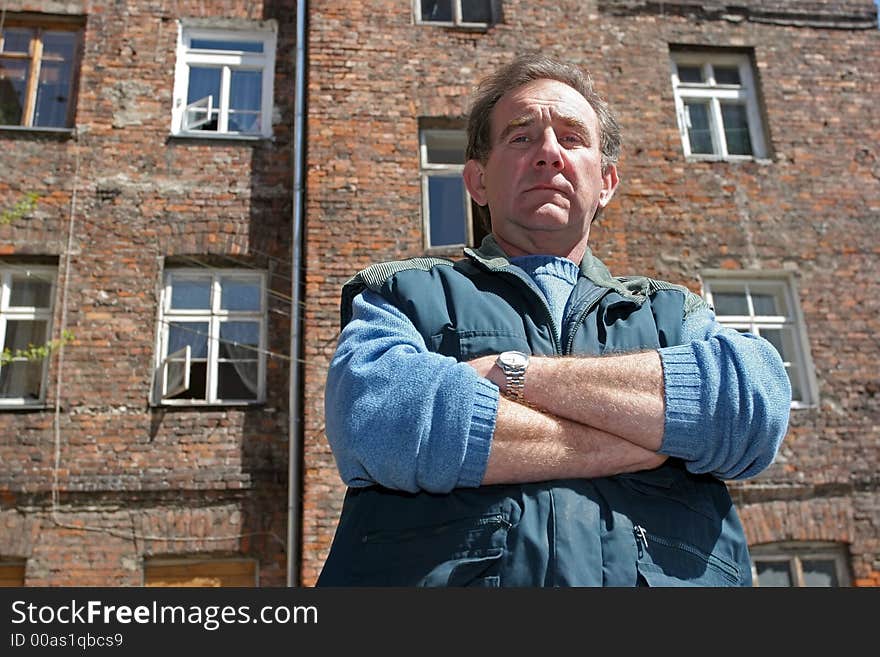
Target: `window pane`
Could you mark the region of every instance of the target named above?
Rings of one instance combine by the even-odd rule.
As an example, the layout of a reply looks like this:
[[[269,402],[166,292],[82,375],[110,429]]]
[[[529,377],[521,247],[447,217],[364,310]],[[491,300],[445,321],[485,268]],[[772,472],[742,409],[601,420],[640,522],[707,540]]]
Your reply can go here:
[[[190,66],[189,71],[189,82],[187,100],[187,105],[210,97],[211,110],[211,120],[196,127],[195,129],[217,131],[218,123],[220,99],[221,69],[217,68],[198,67]],[[206,118],[206,111],[204,107],[190,109],[191,116],[187,119],[187,125],[194,125]]]
[[[258,365],[256,349],[259,345],[259,322],[223,322],[220,327],[220,362],[218,368],[218,397],[222,399],[256,399],[258,390]]]
[[[233,321],[220,323],[220,340],[219,351],[221,359],[255,359],[257,355],[256,350],[259,346],[259,334],[260,324],[256,322],[246,322]]]
[[[427,164],[453,164],[460,165],[465,163],[466,137],[464,131],[425,132],[425,143],[427,154]]]
[[[461,0],[461,6],[462,22],[471,23],[491,23],[491,4],[490,0]]]
[[[746,109],[744,105],[729,103],[721,103],[721,110],[728,153],[739,155],[751,155],[753,151],[749,133]]]
[[[691,150],[692,153],[703,154],[710,154],[714,152],[712,141],[709,113],[709,108],[707,103],[686,102],[685,107],[689,119],[688,132]]]
[[[42,359],[30,361],[18,361],[4,365],[0,369],[0,398],[23,398],[31,400],[39,400],[43,363]]]
[[[741,81],[738,67],[734,66],[716,66],[713,67],[715,80],[716,84],[733,85],[740,85]]]
[[[42,39],[43,45],[43,58],[60,59],[70,62],[74,59],[76,41],[76,34],[72,32],[53,32],[49,31],[43,33]]]
[[[451,22],[453,19],[451,0],[421,0],[421,20],[426,21]]]
[[[261,129],[260,115],[262,87],[262,71],[236,70],[231,73],[230,114],[228,118],[228,128],[229,132],[254,133],[259,133]]]
[[[795,341],[796,337],[794,327],[770,328],[760,327],[760,336],[768,340],[776,349],[784,361],[788,362],[796,360],[797,351],[795,345]]]
[[[681,83],[703,83],[703,78],[702,67],[697,65],[678,65],[678,76]]]
[[[190,375],[190,388],[168,398],[172,399],[192,399],[207,400],[207,364],[205,360],[198,362],[191,362]]]
[[[22,121],[23,110],[25,102],[24,97],[27,83],[28,69],[28,62],[0,57],[0,125],[20,125]]]
[[[259,133],[261,129],[260,113],[246,112],[248,113],[230,113],[228,120],[228,131],[240,133]]]
[[[256,361],[247,362],[242,361],[218,363],[218,390],[217,395],[219,399],[232,400],[253,400],[257,398],[258,389],[256,384],[257,368]]]
[[[183,278],[176,277],[172,278],[171,309],[210,309],[211,293],[211,280],[206,278],[202,279],[188,280]],[[177,349],[171,349],[172,352]]]
[[[42,346],[46,343],[48,322],[44,320],[8,320],[7,322],[5,338],[3,342],[3,348],[15,352],[19,350],[25,350],[30,346]]]
[[[261,287],[259,281],[238,279],[231,277],[221,277],[221,309],[236,311],[259,311],[261,307]]]
[[[263,42],[259,41],[250,42],[246,41],[221,40],[213,39],[200,39],[192,38],[190,48],[195,49],[220,50],[242,52],[255,52],[262,53],[264,49]]]
[[[37,275],[13,275],[12,280],[12,287],[9,302],[10,307],[24,307],[49,308],[51,304],[51,296],[52,282]]]
[[[805,401],[805,396],[800,384],[800,369],[796,364],[792,364],[785,367],[791,384],[792,392],[792,401],[796,401],[801,402]]]
[[[67,115],[70,96],[70,87],[72,67],[72,61],[56,62],[50,62],[44,61],[41,66],[37,91],[33,125],[45,127],[65,127],[67,123]]]
[[[169,322],[168,347],[166,353],[173,353],[189,345],[191,349],[191,359],[207,359],[208,327],[208,322]]]
[[[713,292],[712,297],[716,315],[749,315],[748,305],[745,293],[735,292]]]
[[[757,573],[758,583],[760,587],[791,587],[792,583],[789,569],[789,565],[787,561],[760,561],[756,560],[755,565]]]
[[[11,53],[29,53],[30,43],[33,36],[33,30],[25,28],[5,28],[2,33],[3,37],[3,45],[2,52]]]
[[[259,110],[261,106],[262,71],[249,70],[233,70],[231,74],[230,97],[230,109],[237,110]]]
[[[458,177],[447,177],[433,176],[428,179],[430,238],[431,246],[438,246],[456,244],[464,244],[466,239],[465,221],[466,217],[464,189],[462,179]]]
[[[802,559],[802,566],[804,581],[804,586],[811,587],[839,587],[836,571],[836,565],[833,560],[813,559]]]
[[[777,316],[782,314],[777,306],[777,298],[775,295],[767,294],[758,294],[752,293],[752,301],[755,315],[762,316]]]

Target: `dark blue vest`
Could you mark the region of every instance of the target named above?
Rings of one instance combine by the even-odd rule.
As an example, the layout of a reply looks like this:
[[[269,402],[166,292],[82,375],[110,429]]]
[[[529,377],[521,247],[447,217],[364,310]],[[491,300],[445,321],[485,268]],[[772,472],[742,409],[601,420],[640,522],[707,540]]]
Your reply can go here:
[[[333,544],[318,582],[318,586],[750,586],[751,570],[746,540],[725,484],[712,476],[691,474],[674,458],[657,469],[605,478],[560,480],[525,485],[499,485],[457,490],[447,494],[407,493],[376,487],[348,489]],[[376,265],[355,276],[343,289],[342,322],[348,323],[352,298],[366,288],[374,289],[408,316],[431,350],[463,360],[514,348],[538,355],[595,355],[680,345],[683,317],[703,302],[684,288],[646,278],[612,278],[603,265],[588,252],[561,326],[557,328],[540,292],[526,275],[512,267],[490,236],[478,251],[466,250],[469,257],[456,263],[428,258]]]

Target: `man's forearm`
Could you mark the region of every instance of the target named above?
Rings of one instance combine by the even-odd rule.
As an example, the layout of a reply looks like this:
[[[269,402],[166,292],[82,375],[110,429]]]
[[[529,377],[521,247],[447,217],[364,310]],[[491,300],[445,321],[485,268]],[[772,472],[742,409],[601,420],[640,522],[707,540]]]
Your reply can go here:
[[[657,467],[665,461],[666,457],[638,446],[613,434],[513,402],[502,397],[499,402],[494,435],[483,484],[519,483],[567,478],[589,478],[642,470]]]
[[[528,403],[551,414],[625,439],[629,442],[653,452],[659,449],[663,440],[664,418],[663,374],[659,355],[655,350],[636,353],[597,357],[531,357],[525,382],[524,397]],[[494,355],[470,362],[475,369],[498,385],[503,390],[505,386],[504,374],[494,364]]]

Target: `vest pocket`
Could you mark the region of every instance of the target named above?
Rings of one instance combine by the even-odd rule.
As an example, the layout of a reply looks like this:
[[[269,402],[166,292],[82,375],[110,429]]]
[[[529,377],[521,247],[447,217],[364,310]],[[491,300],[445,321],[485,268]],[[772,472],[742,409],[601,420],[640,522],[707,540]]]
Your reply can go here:
[[[488,354],[499,353],[509,350],[516,350],[531,354],[531,349],[527,340],[522,332],[515,332],[491,329],[483,330],[464,330],[446,327],[442,332],[431,336],[429,348],[433,351],[447,356],[451,356],[460,361],[465,361]]]
[[[638,556],[637,567],[640,584],[655,587],[677,586],[728,587],[743,585],[743,579],[737,564],[715,553],[706,553],[690,543],[649,533],[637,525],[634,529],[634,536],[637,544]]]
[[[355,551],[351,565],[356,585],[390,586],[438,586],[459,587],[463,586],[494,587],[500,585],[500,568],[510,524],[501,513],[474,517],[462,518],[434,524],[361,533],[360,548]]]

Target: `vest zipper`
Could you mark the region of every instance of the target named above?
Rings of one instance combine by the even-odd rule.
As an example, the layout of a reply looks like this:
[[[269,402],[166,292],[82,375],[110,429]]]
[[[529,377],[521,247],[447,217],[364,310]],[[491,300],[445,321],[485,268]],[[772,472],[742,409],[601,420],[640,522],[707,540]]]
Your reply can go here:
[[[573,327],[569,334],[564,353],[568,354],[572,351],[575,335],[577,330],[581,325],[587,316],[599,302],[604,295],[610,291],[609,288],[599,287],[585,303],[583,309],[579,314],[576,322],[570,325]]]
[[[646,550],[648,546],[647,538],[647,534],[644,528],[639,525],[633,525],[633,531],[638,549],[638,557],[642,558],[644,554],[644,550]]]
[[[552,334],[555,351],[556,354],[563,354],[562,347],[560,343],[561,337],[561,331],[557,326],[552,314],[543,295],[530,279],[524,273],[522,275],[515,270],[509,269],[502,269],[498,272],[512,276],[525,283],[527,287],[537,299],[544,309],[550,325],[552,329]]]
[[[740,579],[739,569],[734,565],[712,554],[708,554],[684,542],[666,539],[655,535],[651,535],[651,540],[660,545],[685,552],[707,563],[723,574],[734,583],[738,583]],[[633,529],[638,548],[638,555],[641,559],[648,546],[648,534],[642,526],[636,524]]]

